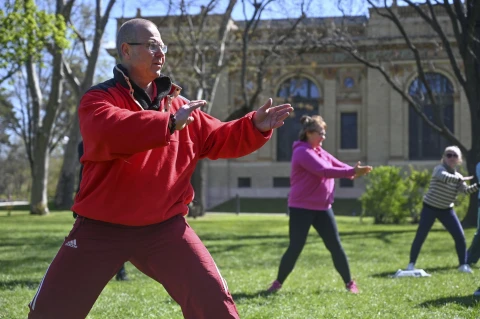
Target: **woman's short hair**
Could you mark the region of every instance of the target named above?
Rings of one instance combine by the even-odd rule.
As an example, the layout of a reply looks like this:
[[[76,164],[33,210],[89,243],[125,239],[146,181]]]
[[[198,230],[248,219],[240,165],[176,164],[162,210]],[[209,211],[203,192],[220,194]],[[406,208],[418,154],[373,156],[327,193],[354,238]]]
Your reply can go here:
[[[458,157],[460,165],[463,161],[462,158],[462,153],[459,147],[457,146],[450,146],[446,147],[443,153],[442,160],[442,162],[447,153],[455,153]]]
[[[327,129],[327,125],[323,119],[320,115],[314,115],[312,116],[304,115],[300,118],[300,122],[302,125],[302,127],[299,133],[299,140],[304,141],[308,140],[307,139],[307,132],[311,132],[318,131],[319,127],[325,130]]]

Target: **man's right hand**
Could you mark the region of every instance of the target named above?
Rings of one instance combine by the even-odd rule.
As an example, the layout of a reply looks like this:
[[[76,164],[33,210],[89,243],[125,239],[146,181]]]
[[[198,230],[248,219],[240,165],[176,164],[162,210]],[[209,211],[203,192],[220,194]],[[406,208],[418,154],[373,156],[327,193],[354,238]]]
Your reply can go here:
[[[354,168],[355,172],[355,178],[363,176],[371,172],[372,168],[372,166],[360,166],[361,162],[359,161]]]
[[[175,116],[176,130],[180,130],[194,121],[194,117],[190,116],[192,112],[196,109],[206,105],[207,102],[204,100],[194,100],[180,107],[174,115]]]

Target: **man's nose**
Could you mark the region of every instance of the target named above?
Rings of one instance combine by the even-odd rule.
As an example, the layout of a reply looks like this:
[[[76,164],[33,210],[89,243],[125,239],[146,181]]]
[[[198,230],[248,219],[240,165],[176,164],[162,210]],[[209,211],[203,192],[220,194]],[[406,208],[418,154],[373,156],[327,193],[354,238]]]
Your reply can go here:
[[[160,48],[156,53],[155,51],[155,56],[165,56],[165,52],[164,54],[163,52]]]

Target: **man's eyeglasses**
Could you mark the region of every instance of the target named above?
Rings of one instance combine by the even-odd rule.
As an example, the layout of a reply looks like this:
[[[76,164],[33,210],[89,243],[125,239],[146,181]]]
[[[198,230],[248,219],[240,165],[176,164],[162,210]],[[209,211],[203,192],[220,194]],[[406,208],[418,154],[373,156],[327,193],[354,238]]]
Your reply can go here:
[[[451,157],[455,158],[458,158],[458,155],[455,153],[447,153],[444,155],[448,158],[453,158]]]
[[[131,42],[127,42],[127,44],[132,45],[144,45],[153,53],[157,53],[161,51],[164,54],[168,53],[167,52],[167,46],[165,45],[154,42],[140,43]]]

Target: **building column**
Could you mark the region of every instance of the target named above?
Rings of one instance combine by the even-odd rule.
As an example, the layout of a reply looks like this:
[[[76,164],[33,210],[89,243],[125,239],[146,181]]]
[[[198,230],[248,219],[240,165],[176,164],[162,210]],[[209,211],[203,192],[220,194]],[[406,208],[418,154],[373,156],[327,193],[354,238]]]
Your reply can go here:
[[[403,99],[401,95],[392,88],[390,88],[390,112],[389,119],[390,117],[389,137],[390,141],[389,145],[390,149],[389,153],[390,155],[390,159],[403,159],[404,157],[404,125],[403,121],[404,117],[403,115],[404,111]]]
[[[324,148],[330,153],[337,156],[337,151],[338,149],[335,136],[338,134],[337,121],[336,89],[336,82],[337,68],[327,68],[323,70],[324,79],[323,96],[324,96],[323,103],[323,111],[319,110],[320,115],[323,117],[327,125],[327,139],[323,143]]]
[[[368,163],[373,166],[384,165],[388,164],[389,153],[390,117],[389,113],[390,109],[390,86],[385,80],[382,74],[376,70],[368,69],[367,74],[367,91],[366,118],[368,119],[367,128],[367,134],[366,138],[367,142],[367,146],[366,153],[368,157]]]
[[[465,93],[462,87],[459,90],[459,98],[455,97],[454,100],[454,133],[467,148],[470,148],[472,143],[471,131],[470,110],[468,101]]]

